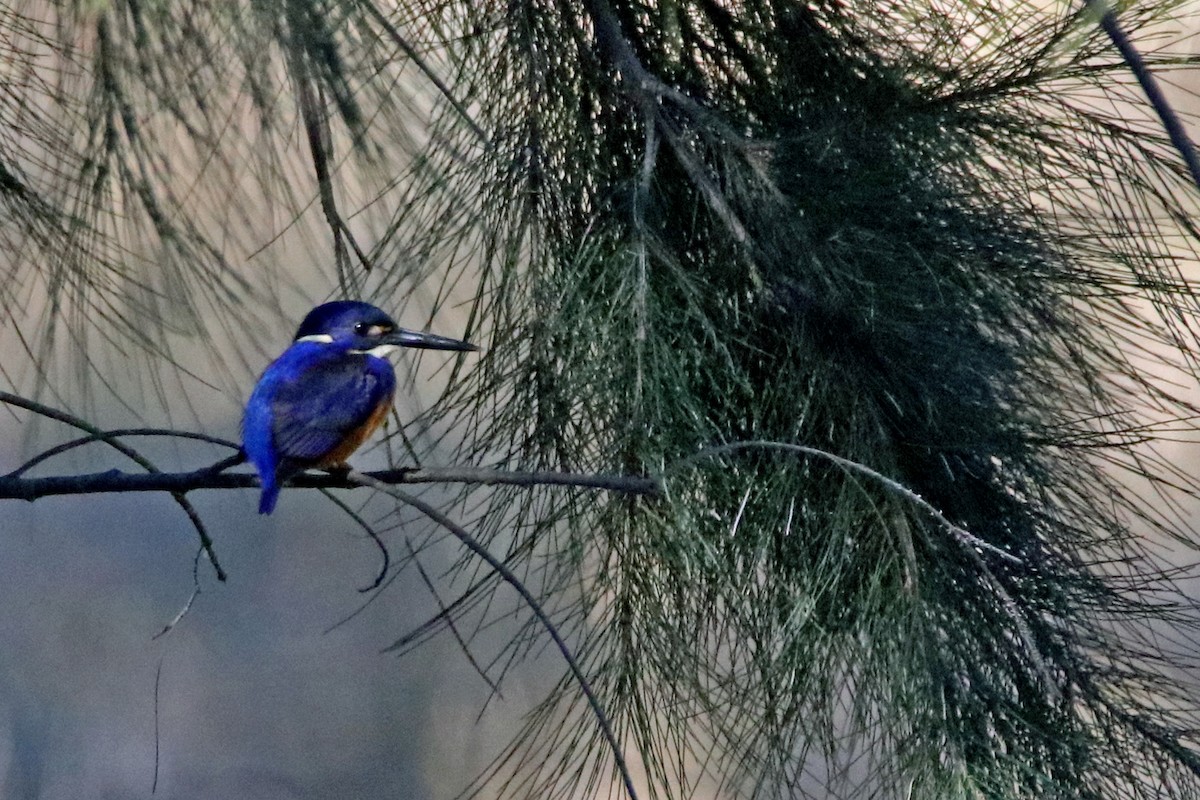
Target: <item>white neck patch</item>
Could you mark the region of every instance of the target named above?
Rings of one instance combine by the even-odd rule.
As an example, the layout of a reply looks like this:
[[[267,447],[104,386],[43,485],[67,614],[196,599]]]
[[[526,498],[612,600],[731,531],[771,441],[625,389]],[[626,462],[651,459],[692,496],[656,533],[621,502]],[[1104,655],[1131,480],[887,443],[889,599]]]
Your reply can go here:
[[[327,343],[333,343],[333,337],[328,334],[314,334],[301,337],[296,339],[294,343],[304,342]]]
[[[347,352],[353,354],[362,354],[380,358],[384,358],[388,355],[401,349],[397,345],[391,344],[383,344],[366,350],[348,350]]]

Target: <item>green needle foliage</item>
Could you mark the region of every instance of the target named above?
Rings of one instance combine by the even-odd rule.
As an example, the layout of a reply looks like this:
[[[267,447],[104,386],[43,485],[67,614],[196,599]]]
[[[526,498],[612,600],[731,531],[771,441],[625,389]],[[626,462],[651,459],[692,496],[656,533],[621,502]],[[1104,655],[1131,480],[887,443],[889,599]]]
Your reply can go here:
[[[75,76],[98,93],[79,113],[96,122],[83,149],[90,183],[65,196],[94,210],[90,217],[28,203],[0,150],[0,198],[42,226],[68,219],[101,235],[108,177],[180,266],[169,276],[172,293],[216,299],[236,285],[208,231],[172,223],[191,201],[159,194],[170,162],[124,111],[133,95],[154,121],[212,156],[221,176],[253,162],[260,193],[291,214],[316,197],[328,226],[344,290],[359,292],[369,267],[379,294],[398,298],[433,281],[436,307],[471,286],[471,334],[487,337],[487,353],[422,421],[453,426],[459,461],[520,468],[648,474],[663,478],[666,495],[648,499],[512,487],[460,504],[466,525],[536,591],[578,657],[651,797],[1196,797],[1200,792],[1194,664],[1198,611],[1177,583],[1197,541],[1182,510],[1200,488],[1154,448],[1196,415],[1177,385],[1193,379],[1195,292],[1176,265],[1194,252],[1196,189],[1093,19],[1079,9],[972,0],[964,3],[577,0],[494,3],[280,0],[217,4],[122,2],[78,9],[73,24],[95,33],[98,68]],[[563,677],[475,788],[521,798],[607,794],[614,764],[575,682]],[[449,580],[465,592],[451,607],[468,636],[510,613],[491,601],[500,582],[465,556]],[[529,616],[525,628],[491,661],[498,680],[546,642]],[[1155,1],[1122,11],[1122,24],[1136,32],[1179,9]],[[236,111],[253,117],[264,146],[229,140],[220,122]],[[1185,63],[1145,37],[1147,62],[1160,71]],[[105,296],[80,265],[63,259],[83,298]],[[351,233],[351,213],[379,221],[366,247]],[[301,144],[307,164],[271,154]]]
[[[484,369],[461,384],[471,459],[496,457],[530,468],[649,471],[668,481],[663,501],[524,499],[512,553],[529,558],[576,634],[608,707],[659,794],[742,796],[1189,796],[1198,789],[1192,696],[1170,671],[1187,660],[1195,618],[1142,537],[1194,540],[1154,495],[1192,491],[1192,482],[1154,459],[1147,420],[1191,415],[1190,408],[1131,358],[1142,349],[1157,363],[1187,362],[1194,297],[1170,258],[1191,246],[1177,230],[1194,197],[1162,132],[1100,102],[1120,102],[1128,80],[1085,20],[1023,8],[964,7],[951,12],[864,3],[627,4],[595,0],[573,10],[529,3],[472,23],[495,33],[458,57],[480,86],[476,102],[503,137],[481,161],[477,190],[493,237],[479,323],[495,337]],[[604,755],[594,735],[561,736],[582,708],[566,683],[518,739],[516,796],[598,788]],[[971,535],[965,538],[886,482],[766,443],[802,443],[868,466],[902,483]],[[497,539],[513,535],[514,493],[500,493],[482,520]]]
[[[659,793],[761,796],[1191,796],[1197,789],[1193,697],[1169,672],[1189,660],[1194,619],[1142,536],[1194,541],[1153,494],[1191,492],[1192,483],[1154,460],[1147,420],[1193,413],[1131,358],[1146,349],[1159,364],[1187,359],[1192,290],[1173,270],[1190,191],[1162,134],[1098,103],[1120,96],[1127,79],[1085,21],[1021,8],[960,7],[950,12],[872,4],[612,4],[597,0],[575,10],[529,5],[510,13],[482,49],[504,89],[488,82],[477,101],[509,135],[479,177],[494,231],[511,231],[489,254],[512,265],[488,276],[482,324],[495,332],[485,372],[464,383],[461,398],[474,405],[472,457],[502,454],[523,467],[645,471],[666,476],[669,497],[661,501],[528,499],[512,551],[535,561],[577,635],[609,708]],[[581,765],[605,757],[592,735],[562,736],[581,706],[567,684],[551,701],[564,716],[534,716],[515,751],[525,771],[513,794],[567,794],[596,775]],[[720,448],[741,441],[806,444],[866,465],[910,488],[961,528],[1015,559],[959,537],[904,494],[836,464],[765,445]],[[505,492],[482,519],[496,519],[519,500]]]

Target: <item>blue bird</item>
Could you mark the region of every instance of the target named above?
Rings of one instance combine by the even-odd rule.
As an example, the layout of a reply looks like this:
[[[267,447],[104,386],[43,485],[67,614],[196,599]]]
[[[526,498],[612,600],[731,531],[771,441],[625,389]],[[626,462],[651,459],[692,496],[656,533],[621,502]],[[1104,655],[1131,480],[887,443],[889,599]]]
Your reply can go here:
[[[243,421],[243,450],[258,471],[262,488],[259,512],[266,515],[274,510],[282,484],[305,469],[340,466],[376,430],[391,407],[396,381],[393,367],[385,356],[401,347],[462,351],[478,350],[468,342],[400,328],[385,312],[370,304],[353,301],[335,301],[315,307],[303,320],[290,347],[263,372],[247,404]]]

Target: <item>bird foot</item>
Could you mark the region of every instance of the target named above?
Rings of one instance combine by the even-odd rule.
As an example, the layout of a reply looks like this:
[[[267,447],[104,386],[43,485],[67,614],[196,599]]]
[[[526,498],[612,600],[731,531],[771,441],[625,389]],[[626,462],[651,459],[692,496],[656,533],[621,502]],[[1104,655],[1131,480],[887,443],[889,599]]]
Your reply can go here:
[[[345,479],[352,470],[352,467],[347,463],[343,462],[337,464],[329,465],[322,468],[330,475],[336,478]]]

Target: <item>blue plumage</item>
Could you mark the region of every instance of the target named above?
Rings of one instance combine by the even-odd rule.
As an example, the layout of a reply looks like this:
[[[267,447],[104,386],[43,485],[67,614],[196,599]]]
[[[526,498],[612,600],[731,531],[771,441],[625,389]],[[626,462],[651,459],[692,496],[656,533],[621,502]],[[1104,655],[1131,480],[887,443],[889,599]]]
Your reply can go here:
[[[260,475],[262,490],[259,511],[268,515],[274,508],[283,483],[306,468],[338,466],[375,430],[390,408],[396,384],[393,368],[384,356],[399,346],[462,351],[477,349],[467,342],[399,328],[382,310],[363,302],[337,301],[316,307],[304,319],[291,346],[263,372],[248,402],[243,422],[243,450]]]

